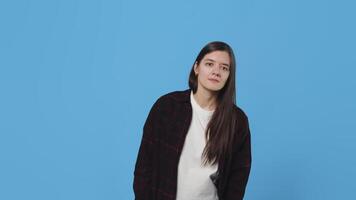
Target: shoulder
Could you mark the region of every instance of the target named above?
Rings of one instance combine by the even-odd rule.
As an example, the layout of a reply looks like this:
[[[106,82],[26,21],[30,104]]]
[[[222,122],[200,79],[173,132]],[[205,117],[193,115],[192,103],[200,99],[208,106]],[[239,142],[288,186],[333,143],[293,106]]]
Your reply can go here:
[[[188,102],[190,101],[190,89],[185,89],[187,90],[178,90],[169,92],[162,95],[158,97],[153,106],[159,108],[163,107],[164,106],[171,106],[172,104]]]
[[[238,130],[240,130],[237,132],[245,133],[249,133],[249,120],[247,115],[245,111],[240,107],[234,104],[233,109],[236,117]],[[245,135],[246,134],[241,135],[244,137]]]
[[[189,100],[190,91],[192,90],[188,89],[185,89],[187,90],[178,90],[174,91],[164,94],[157,99],[160,100],[164,100],[168,101],[166,100],[175,101],[184,101]]]
[[[178,90],[169,92],[162,95],[158,97],[152,106],[150,112],[151,112],[155,115],[159,113],[160,116],[168,116],[173,113],[182,113],[177,111],[187,108],[186,107],[190,104],[186,104],[190,102],[190,89],[185,89],[187,90]]]
[[[233,106],[234,114],[236,115],[237,119],[242,120],[248,120],[248,117],[245,111],[240,107],[234,104]]]

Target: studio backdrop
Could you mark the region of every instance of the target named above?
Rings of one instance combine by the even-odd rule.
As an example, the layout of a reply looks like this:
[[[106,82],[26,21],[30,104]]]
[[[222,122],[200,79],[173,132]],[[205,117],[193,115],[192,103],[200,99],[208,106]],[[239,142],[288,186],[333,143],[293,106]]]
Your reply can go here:
[[[233,47],[237,62],[236,83],[236,102],[249,116],[252,150],[252,168],[245,195],[245,200],[344,200],[355,199],[356,153],[356,103],[355,2],[345,0],[293,0],[165,1],[107,0],[75,1],[16,0],[0,2],[0,199],[7,200],[126,200],[135,198],[132,187],[134,166],[136,160],[145,120],[151,107],[158,97],[169,92],[188,89],[189,71],[199,50],[207,43],[213,41],[224,41]]]

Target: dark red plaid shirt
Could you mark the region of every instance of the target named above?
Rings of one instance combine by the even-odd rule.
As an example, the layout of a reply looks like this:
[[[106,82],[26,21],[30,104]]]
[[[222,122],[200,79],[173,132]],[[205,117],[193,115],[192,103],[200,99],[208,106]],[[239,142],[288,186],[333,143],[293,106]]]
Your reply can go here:
[[[134,172],[133,188],[136,200],[176,200],[178,164],[179,160],[192,117],[192,108],[190,102],[190,96],[191,88],[183,91],[177,91],[166,94],[160,97],[153,105],[149,113],[143,128],[143,133]],[[217,187],[217,192],[220,200],[242,200],[244,196],[245,190],[250,172],[251,164],[251,156],[250,133],[248,119],[244,112],[240,108],[235,105],[234,109],[237,116],[238,122],[232,157],[226,157],[223,161],[219,162],[218,169],[219,175],[215,183]]]

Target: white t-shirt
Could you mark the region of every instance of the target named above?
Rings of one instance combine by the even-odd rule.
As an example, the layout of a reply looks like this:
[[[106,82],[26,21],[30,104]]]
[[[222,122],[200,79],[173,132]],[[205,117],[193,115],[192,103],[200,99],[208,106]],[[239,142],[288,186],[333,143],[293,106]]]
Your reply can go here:
[[[180,158],[178,168],[177,196],[176,200],[218,200],[215,186],[211,180],[209,176],[217,171],[217,164],[213,165],[206,166],[202,166],[202,153],[204,148],[206,144],[205,135],[205,130],[208,123],[214,111],[210,111],[206,110],[199,106],[194,97],[191,91],[190,99],[192,106],[192,120],[185,141]]]

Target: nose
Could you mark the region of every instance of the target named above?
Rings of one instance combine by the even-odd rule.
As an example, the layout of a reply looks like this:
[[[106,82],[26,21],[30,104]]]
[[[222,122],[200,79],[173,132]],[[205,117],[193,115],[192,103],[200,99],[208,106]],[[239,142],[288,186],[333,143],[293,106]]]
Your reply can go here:
[[[217,65],[213,67],[212,74],[216,76],[220,77],[220,67]]]

